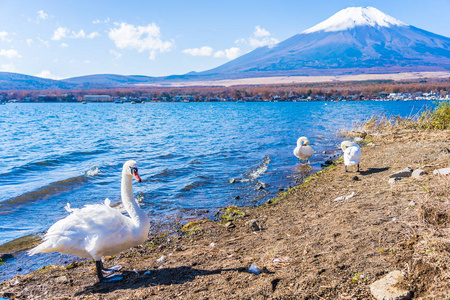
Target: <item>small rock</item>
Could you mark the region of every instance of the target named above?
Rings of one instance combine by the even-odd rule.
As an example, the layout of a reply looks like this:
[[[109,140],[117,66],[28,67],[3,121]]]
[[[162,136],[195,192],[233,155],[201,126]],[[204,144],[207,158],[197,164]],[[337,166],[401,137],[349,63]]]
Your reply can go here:
[[[354,176],[353,178],[352,176],[352,180],[357,181],[359,181],[360,180],[358,176]]]
[[[234,223],[230,221],[225,224],[223,225],[228,229],[235,228],[236,227]]]
[[[353,192],[349,195],[345,196],[341,196],[337,198],[336,198],[332,201],[337,202],[338,202],[346,200],[352,198],[355,194],[355,192]]]
[[[159,262],[159,263],[164,261],[165,257],[164,255],[162,256],[158,259],[155,261]]]
[[[450,174],[450,168],[443,168],[435,170],[434,169],[433,175],[446,175]]]
[[[416,205],[415,201],[410,201],[408,205],[410,207],[412,207]]]
[[[399,177],[394,177],[396,178],[390,178],[388,182],[390,183],[388,184],[393,184],[397,182],[398,181],[402,181],[403,179]]]
[[[413,171],[411,176],[414,178],[419,178],[419,177],[427,174],[424,170],[420,169],[415,170]]]
[[[405,278],[402,272],[397,270],[398,271],[393,271],[389,273],[385,276],[379,280],[375,282],[370,285],[370,290],[373,296],[378,300],[404,300],[411,299],[413,292],[394,287]]]
[[[215,247],[216,245],[216,243],[212,242],[212,244],[211,242],[209,246],[211,247]]]
[[[261,229],[259,225],[257,220],[253,219],[254,220],[251,220],[247,222],[246,223],[247,227],[248,225],[249,227],[252,231],[260,231]]]
[[[240,196],[238,195],[236,196],[234,196],[236,197],[233,199],[238,200],[240,199]]]
[[[229,181],[229,183],[235,183],[236,181],[236,179],[235,178],[231,178]]]
[[[22,270],[22,268],[18,268],[17,271],[17,272],[21,272]]]
[[[55,278],[55,283],[60,284],[65,284],[69,283],[69,280],[67,276],[62,276]]]
[[[260,274],[261,271],[255,266],[257,265],[252,264],[249,269],[248,272],[251,273],[256,274],[256,275]]]
[[[3,254],[1,255],[0,256],[0,261],[4,261],[3,262],[10,259],[14,258],[14,256],[10,254]]]
[[[413,172],[411,168],[408,167],[400,171],[394,173],[389,176],[390,178],[403,177],[411,177],[412,172]]]

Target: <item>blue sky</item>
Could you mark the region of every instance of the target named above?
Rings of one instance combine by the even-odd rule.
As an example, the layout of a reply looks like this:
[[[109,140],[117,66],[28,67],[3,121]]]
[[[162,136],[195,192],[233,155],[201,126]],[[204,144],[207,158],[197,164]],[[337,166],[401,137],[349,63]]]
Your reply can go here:
[[[211,69],[263,45],[279,42],[303,31],[323,21],[342,9],[353,6],[372,6],[393,17],[409,24],[450,38],[450,24],[447,20],[450,12],[450,0],[319,0],[313,1],[295,0],[229,0],[225,1],[183,0],[146,1],[120,0],[109,1],[103,0],[26,0],[0,0],[0,71],[13,72],[56,79],[95,74],[112,74],[162,76]]]

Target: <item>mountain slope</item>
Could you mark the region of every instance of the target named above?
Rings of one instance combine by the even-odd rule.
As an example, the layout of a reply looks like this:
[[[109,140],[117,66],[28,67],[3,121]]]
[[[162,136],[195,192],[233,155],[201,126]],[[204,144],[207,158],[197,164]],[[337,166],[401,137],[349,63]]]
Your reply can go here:
[[[311,75],[326,74],[395,72],[402,71],[441,71],[450,69],[450,39],[406,24],[391,17],[372,7],[353,7],[341,11],[323,22],[272,47],[262,47],[214,69],[199,73],[199,75],[225,74],[232,75],[240,74],[246,76],[281,74]]]

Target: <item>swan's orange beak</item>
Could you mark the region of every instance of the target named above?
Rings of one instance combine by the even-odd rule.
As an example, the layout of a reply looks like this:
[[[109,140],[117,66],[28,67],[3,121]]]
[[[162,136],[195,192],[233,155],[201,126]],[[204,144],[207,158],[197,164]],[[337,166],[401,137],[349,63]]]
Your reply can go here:
[[[132,174],[138,182],[142,182],[142,180],[139,175],[137,171],[133,171],[133,174]]]

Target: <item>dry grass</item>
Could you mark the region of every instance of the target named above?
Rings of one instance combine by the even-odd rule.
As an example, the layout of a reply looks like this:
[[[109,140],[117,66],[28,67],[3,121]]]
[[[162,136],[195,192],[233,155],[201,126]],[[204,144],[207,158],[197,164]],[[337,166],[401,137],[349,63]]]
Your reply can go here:
[[[373,116],[367,120],[359,124],[355,124],[354,129],[350,131],[344,130],[340,131],[340,136],[345,137],[353,137],[358,136],[364,138],[369,134],[378,133],[390,134],[399,130],[441,130],[450,129],[450,101],[440,101],[434,109],[429,109],[417,114],[403,118],[399,116],[394,116],[390,117],[383,115]]]

